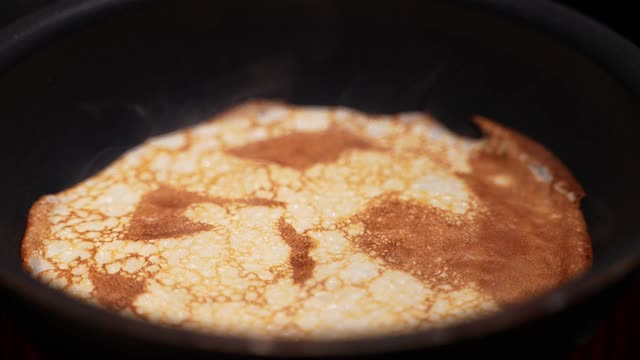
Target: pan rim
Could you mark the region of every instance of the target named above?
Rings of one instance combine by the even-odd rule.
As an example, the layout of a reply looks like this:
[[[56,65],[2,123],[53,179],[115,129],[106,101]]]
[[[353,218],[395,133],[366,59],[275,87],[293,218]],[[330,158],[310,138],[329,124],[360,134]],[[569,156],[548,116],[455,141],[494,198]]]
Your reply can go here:
[[[620,259],[607,259],[601,270],[593,271],[539,298],[479,320],[440,329],[432,329],[404,335],[333,341],[304,341],[253,339],[195,333],[184,330],[164,328],[140,321],[124,318],[94,307],[80,303],[30,278],[27,274],[8,267],[4,262],[0,262],[0,283],[21,297],[40,307],[46,307],[60,317],[74,320],[86,327],[150,342],[200,350],[240,354],[291,356],[326,356],[357,355],[434,347],[451,344],[505,331],[538,318],[558,313],[567,306],[581,302],[609,284],[621,279],[640,265],[640,236],[635,236],[631,251],[620,250]],[[498,0],[465,0],[465,4],[486,9],[523,22],[527,25],[574,46],[577,51],[600,66],[630,93],[637,97],[640,93],[640,49],[608,28],[569,8],[550,2],[541,2]],[[0,32],[0,72],[49,39],[84,23],[143,2],[139,0],[73,0],[61,2],[19,20]]]

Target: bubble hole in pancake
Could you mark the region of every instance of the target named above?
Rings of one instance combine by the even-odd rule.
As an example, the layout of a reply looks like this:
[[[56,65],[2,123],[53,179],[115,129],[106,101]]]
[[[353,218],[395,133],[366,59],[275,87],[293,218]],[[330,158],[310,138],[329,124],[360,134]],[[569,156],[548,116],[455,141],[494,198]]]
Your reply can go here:
[[[119,313],[159,324],[226,335],[319,339],[348,338],[413,331],[473,319],[539,295],[584,272],[591,264],[591,245],[579,204],[584,191],[561,162],[542,146],[524,136],[482,117],[474,119],[486,136],[478,140],[458,136],[421,112],[378,117],[343,108],[298,107],[276,102],[257,101],[240,105],[202,124],[152,139],[125,154],[101,172],[66,191],[42,197],[31,209],[22,248],[23,267],[37,279],[76,298]]]

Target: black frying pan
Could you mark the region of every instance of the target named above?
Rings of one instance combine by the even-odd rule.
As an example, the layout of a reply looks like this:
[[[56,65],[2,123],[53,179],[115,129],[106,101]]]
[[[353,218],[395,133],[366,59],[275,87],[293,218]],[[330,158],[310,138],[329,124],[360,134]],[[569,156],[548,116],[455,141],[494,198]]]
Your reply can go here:
[[[162,1],[97,0],[64,2],[17,22],[0,34],[0,117],[4,122],[0,151],[2,201],[0,205],[0,285],[22,326],[49,348],[68,350],[81,344],[98,354],[115,350],[152,352],[156,355],[177,353],[294,356],[314,356],[380,354],[443,355],[491,353],[530,355],[568,350],[588,334],[640,261],[640,218],[637,209],[640,199],[640,168],[636,157],[640,87],[640,50],[607,29],[567,9],[542,1],[471,0],[393,1]],[[328,343],[265,341],[204,335],[162,328],[120,317],[76,302],[30,279],[20,268],[19,249],[28,208],[41,194],[59,191],[96,172],[128,148],[151,136],[197,122],[248,98],[277,98],[300,104],[343,105],[370,112],[429,111],[459,133],[477,135],[469,120],[474,113],[491,117],[537,139],[557,154],[573,171],[589,193],[583,205],[594,244],[595,267],[584,276],[547,295],[479,321],[405,336]]]

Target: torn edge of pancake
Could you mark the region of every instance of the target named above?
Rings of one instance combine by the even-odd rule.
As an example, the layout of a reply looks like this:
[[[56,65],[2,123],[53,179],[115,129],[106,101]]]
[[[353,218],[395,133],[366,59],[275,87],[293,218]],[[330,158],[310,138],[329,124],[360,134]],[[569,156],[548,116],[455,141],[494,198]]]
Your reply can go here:
[[[507,156],[523,163],[530,168],[532,175],[544,182],[549,182],[554,190],[561,194],[577,207],[586,194],[584,190],[577,180],[560,159],[536,141],[519,132],[480,115],[473,116],[473,121],[486,136],[482,143],[482,149],[490,153]],[[536,171],[536,167],[541,167],[542,174]]]

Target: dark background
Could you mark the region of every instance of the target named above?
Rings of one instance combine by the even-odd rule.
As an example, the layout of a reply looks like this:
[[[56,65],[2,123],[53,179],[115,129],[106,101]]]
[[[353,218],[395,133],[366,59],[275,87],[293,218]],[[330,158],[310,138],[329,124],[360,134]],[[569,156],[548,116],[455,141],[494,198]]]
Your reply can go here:
[[[573,8],[605,24],[614,30],[640,45],[640,31],[636,30],[637,24],[637,17],[631,16],[634,2],[612,1],[562,1],[558,0],[557,2]],[[0,27],[8,23],[13,19],[28,13],[48,4],[59,0],[0,0]],[[550,1],[548,0],[511,0],[514,1]]]
[[[640,45],[640,31],[638,31],[638,25],[637,18],[633,19],[630,15],[632,13],[631,6],[632,2],[614,1],[609,2],[605,1],[553,1],[577,10],[582,13],[606,25],[610,28],[631,40],[637,45]]]

